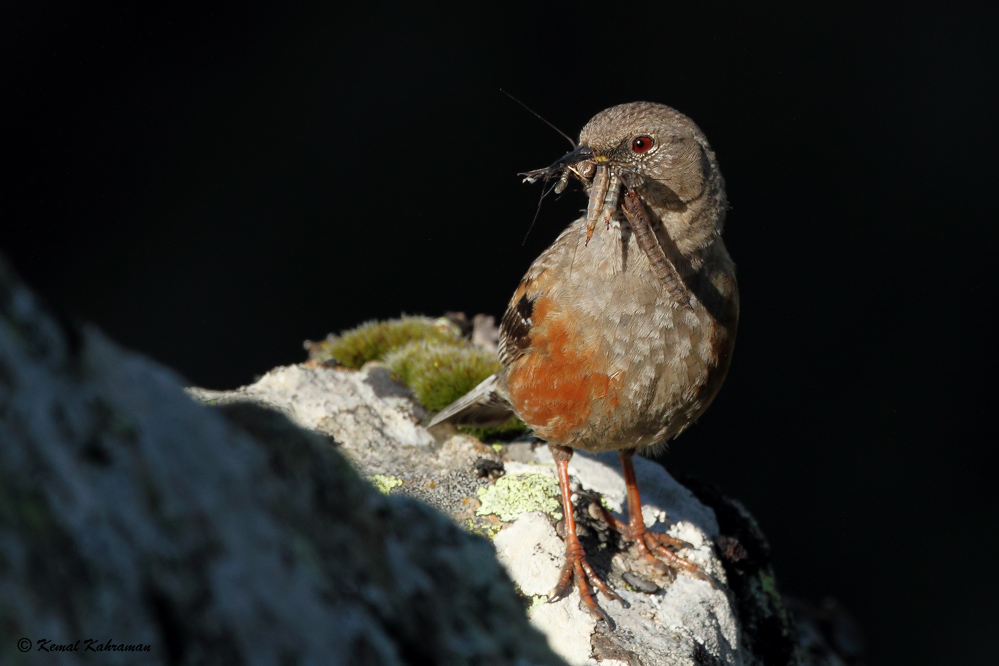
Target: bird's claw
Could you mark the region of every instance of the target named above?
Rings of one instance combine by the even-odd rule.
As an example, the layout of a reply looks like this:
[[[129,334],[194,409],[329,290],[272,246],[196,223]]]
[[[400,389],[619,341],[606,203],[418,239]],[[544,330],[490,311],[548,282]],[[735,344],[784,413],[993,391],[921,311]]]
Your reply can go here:
[[[625,540],[633,543],[648,563],[660,574],[666,574],[671,570],[676,571],[683,570],[691,576],[709,583],[714,588],[716,586],[712,578],[706,574],[696,565],[682,558],[668,547],[680,550],[694,547],[689,542],[663,533],[650,531],[643,524],[639,525],[636,521],[625,523],[614,516],[604,507],[598,503],[593,504],[598,507],[603,518],[608,525],[620,533]]]
[[[579,592],[581,603],[593,618],[604,620],[612,629],[615,625],[608,615],[599,605],[594,597],[593,587],[597,589],[610,599],[620,602],[624,608],[628,608],[629,604],[610,588],[607,584],[593,569],[586,559],[582,546],[578,541],[567,544],[566,558],[557,582],[549,597],[549,603],[560,601],[570,594],[574,583]]]

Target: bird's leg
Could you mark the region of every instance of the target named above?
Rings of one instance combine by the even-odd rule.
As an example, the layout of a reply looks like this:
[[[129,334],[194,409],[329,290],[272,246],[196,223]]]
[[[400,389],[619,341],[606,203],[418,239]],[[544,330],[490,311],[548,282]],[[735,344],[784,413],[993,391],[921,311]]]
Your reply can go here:
[[[599,606],[593,596],[591,585],[597,588],[609,598],[624,603],[622,599],[596,574],[587,561],[582,545],[577,535],[569,482],[568,463],[573,453],[571,448],[549,444],[555,461],[565,520],[566,559],[557,583],[550,596],[550,601],[556,601],[565,597],[571,591],[571,584],[574,579],[582,602],[590,614],[596,618],[605,620],[609,625],[613,626],[609,617]]]
[[[621,533],[626,539],[634,542],[642,555],[660,572],[665,572],[666,568],[681,569],[693,576],[713,584],[712,580],[697,566],[681,558],[666,547],[682,548],[691,546],[687,542],[662,533],[649,531],[644,524],[640,496],[633,464],[634,449],[619,451],[626,488],[629,517],[629,522],[625,524],[615,518],[606,510],[602,509],[605,518],[610,525]]]

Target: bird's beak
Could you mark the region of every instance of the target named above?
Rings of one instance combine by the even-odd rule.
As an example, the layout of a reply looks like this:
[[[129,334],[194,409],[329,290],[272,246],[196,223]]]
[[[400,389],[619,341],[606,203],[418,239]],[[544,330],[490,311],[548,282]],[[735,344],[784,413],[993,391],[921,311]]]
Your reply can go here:
[[[583,161],[594,159],[594,154],[592,149],[588,146],[584,144],[577,147],[551,165],[548,169],[561,171],[562,169],[579,163]]]

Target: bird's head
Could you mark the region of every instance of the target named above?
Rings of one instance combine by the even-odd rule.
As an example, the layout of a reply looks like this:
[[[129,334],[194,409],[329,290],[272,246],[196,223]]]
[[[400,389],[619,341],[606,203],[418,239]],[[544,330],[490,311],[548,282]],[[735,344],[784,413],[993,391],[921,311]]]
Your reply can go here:
[[[692,250],[710,242],[710,238],[721,231],[727,206],[723,180],[714,154],[701,130],[685,115],[665,105],[647,102],[634,102],[610,107],[594,116],[582,129],[577,148],[548,167],[524,174],[531,181],[561,176],[560,192],[570,174],[581,180],[591,197],[607,197],[606,201],[617,201],[616,192],[604,193],[593,187],[594,176],[601,167],[611,176],[617,176],[617,186],[632,190],[663,224],[682,250]],[[603,207],[604,201],[590,201],[590,209]]]

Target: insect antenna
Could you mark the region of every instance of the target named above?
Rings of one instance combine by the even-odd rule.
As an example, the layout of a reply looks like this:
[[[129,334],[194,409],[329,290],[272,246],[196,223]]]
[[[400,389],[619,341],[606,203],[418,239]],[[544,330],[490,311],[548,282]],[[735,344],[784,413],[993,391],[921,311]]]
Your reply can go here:
[[[559,134],[569,141],[573,149],[577,149],[577,145],[573,139],[553,124],[529,107],[523,102],[506,91],[500,88],[500,92],[501,92],[537,118],[553,129]]]
[[[546,190],[542,187],[542,192],[537,205],[536,210],[528,229],[522,241],[522,246],[526,245],[526,241],[532,231],[540,212],[540,211],[544,198],[550,194],[553,189],[555,189],[558,184],[557,182]]]
[[[522,246],[525,244],[538,218],[543,201],[553,190],[560,194],[565,187],[568,174],[568,169],[551,187],[543,188],[531,223],[522,241]],[[546,124],[569,142],[574,151],[578,148],[576,142],[568,135],[516,97],[500,87],[501,92],[524,109]],[[553,175],[546,170],[538,170],[545,172],[533,178],[529,177],[526,179],[533,183],[537,177],[544,178],[545,184]]]

